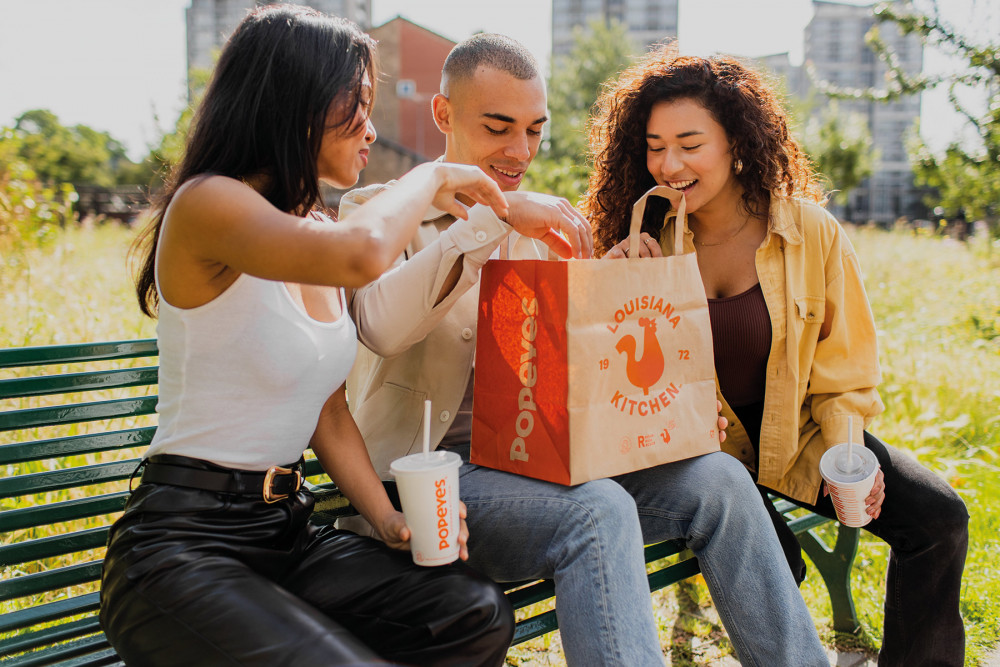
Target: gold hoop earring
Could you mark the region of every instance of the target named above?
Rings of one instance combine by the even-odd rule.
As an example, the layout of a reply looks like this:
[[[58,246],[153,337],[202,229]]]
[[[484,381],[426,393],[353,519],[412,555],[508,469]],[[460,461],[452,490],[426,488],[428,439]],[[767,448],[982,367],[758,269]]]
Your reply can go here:
[[[735,174],[740,174],[743,169],[743,164],[741,160],[737,158],[734,162],[733,170]]]

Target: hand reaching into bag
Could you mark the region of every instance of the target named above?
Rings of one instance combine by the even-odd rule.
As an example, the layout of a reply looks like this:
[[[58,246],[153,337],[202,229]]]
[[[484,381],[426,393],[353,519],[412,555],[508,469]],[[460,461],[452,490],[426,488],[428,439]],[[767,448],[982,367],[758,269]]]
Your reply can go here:
[[[509,213],[505,221],[522,235],[540,240],[561,257],[565,259],[576,258],[584,259],[592,257],[593,243],[591,229],[583,215],[564,198],[532,192],[506,192],[506,196],[509,208]]]

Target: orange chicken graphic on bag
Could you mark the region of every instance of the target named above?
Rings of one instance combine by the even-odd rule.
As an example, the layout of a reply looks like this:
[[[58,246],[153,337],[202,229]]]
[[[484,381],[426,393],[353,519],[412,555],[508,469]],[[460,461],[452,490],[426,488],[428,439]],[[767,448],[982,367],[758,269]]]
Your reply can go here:
[[[643,389],[643,394],[648,395],[648,390],[659,380],[663,373],[665,365],[664,357],[658,340],[655,335],[656,329],[655,318],[638,318],[638,323],[644,330],[642,353],[642,359],[636,359],[636,339],[631,335],[627,335],[621,338],[616,345],[616,350],[620,353],[625,353],[627,357],[626,366],[626,374],[628,379],[634,386]]]

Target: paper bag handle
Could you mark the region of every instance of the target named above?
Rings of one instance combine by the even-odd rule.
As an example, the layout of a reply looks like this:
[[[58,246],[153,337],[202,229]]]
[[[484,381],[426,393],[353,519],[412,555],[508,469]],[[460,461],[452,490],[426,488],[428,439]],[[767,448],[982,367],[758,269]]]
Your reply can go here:
[[[674,255],[683,254],[683,234],[686,224],[686,200],[683,193],[672,188],[657,185],[651,188],[639,198],[633,207],[629,235],[629,247],[628,258],[639,258],[640,236],[641,226],[647,200],[650,196],[658,196],[668,199],[676,213],[676,218],[674,228]],[[670,211],[664,219],[664,224],[670,216]]]

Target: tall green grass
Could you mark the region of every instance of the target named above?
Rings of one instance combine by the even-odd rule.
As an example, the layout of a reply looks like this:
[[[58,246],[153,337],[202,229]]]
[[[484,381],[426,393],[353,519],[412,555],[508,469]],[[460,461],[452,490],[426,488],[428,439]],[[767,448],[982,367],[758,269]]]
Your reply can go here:
[[[155,335],[155,323],[139,312],[126,265],[126,254],[135,232],[121,225],[110,223],[91,229],[72,226],[61,232],[57,241],[46,246],[9,250],[0,259],[0,346],[11,347],[88,342],[151,337]]]
[[[978,665],[1000,634],[1000,578],[997,571],[1000,525],[1000,354],[1000,246],[979,239],[967,245],[904,231],[848,230],[859,253],[878,330],[886,411],[870,428],[884,440],[909,451],[924,464],[944,477],[964,498],[971,514],[970,545],[962,597],[968,644],[966,665]],[[0,346],[10,347],[152,337],[156,324],[139,313],[126,270],[125,254],[134,232],[115,224],[91,229],[68,229],[50,246],[0,258]],[[665,648],[675,665],[706,665],[732,652],[703,583],[696,579],[653,595]],[[884,581],[888,551],[883,543],[863,534],[852,586],[863,627],[859,637],[833,635],[827,593],[813,567],[801,589],[826,644],[875,651],[881,640]],[[558,634],[530,641],[510,651],[510,664],[563,664]]]
[[[977,665],[997,641],[1000,628],[1000,578],[997,571],[1000,525],[1000,475],[1000,339],[995,328],[1000,309],[1000,245],[979,237],[967,245],[948,239],[904,232],[887,233],[864,229],[851,234],[865,272],[865,281],[878,327],[883,383],[880,390],[887,409],[870,428],[887,442],[910,451],[919,461],[945,478],[965,500],[970,513],[970,543],[961,602],[967,633],[967,665]],[[881,606],[887,549],[880,541],[864,537],[853,587],[866,633],[876,647],[880,642],[883,617]]]

